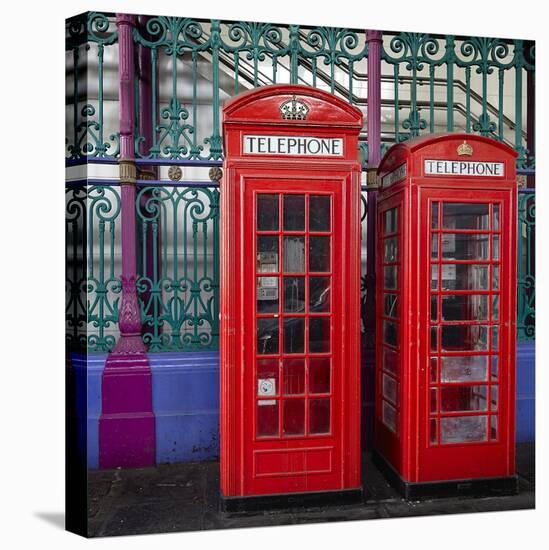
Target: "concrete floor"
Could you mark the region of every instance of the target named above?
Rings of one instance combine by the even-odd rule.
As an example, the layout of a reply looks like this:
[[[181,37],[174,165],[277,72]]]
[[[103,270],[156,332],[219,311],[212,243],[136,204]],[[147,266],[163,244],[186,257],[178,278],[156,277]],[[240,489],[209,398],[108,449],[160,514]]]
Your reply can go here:
[[[228,513],[220,512],[219,491],[219,465],[217,461],[167,465],[140,469],[95,470],[88,473],[88,535],[92,537],[249,527],[415,516],[528,509],[535,508],[535,460],[533,444],[517,445],[517,469],[520,485],[519,494],[511,496],[445,498],[406,503],[388,484],[372,462],[369,454],[364,455],[364,485],[368,495],[364,503],[350,505],[315,507],[271,511]]]

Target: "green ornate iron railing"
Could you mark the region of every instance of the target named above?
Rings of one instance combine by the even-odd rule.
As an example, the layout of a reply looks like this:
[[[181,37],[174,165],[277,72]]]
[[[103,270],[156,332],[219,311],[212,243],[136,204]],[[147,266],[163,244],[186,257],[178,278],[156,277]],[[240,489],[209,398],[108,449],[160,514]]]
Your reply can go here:
[[[92,185],[87,188],[87,276],[86,282],[88,335],[87,342],[88,351],[106,352],[113,348],[118,334],[118,311],[121,288],[120,271],[120,241],[121,209],[120,190],[114,186]]]
[[[320,27],[316,28],[240,22],[236,23],[165,17],[139,18],[133,34],[136,50],[135,108],[136,120],[136,157],[164,162],[217,161],[223,159],[220,119],[221,102],[245,90],[272,83],[301,83],[323,88],[365,109],[368,53],[365,31]],[[511,144],[518,153],[517,168],[533,168],[533,128],[526,127],[526,109],[530,109],[524,83],[534,72],[534,51],[532,43],[473,37],[436,36],[412,33],[385,33],[382,54],[382,151],[392,143],[425,133],[460,130],[480,133]],[[219,191],[212,187],[186,187],[182,184],[170,186],[154,184],[139,187],[136,209],[138,229],[139,296],[143,323],[143,339],[151,351],[217,349],[219,302]],[[102,352],[111,350],[118,335],[117,323],[120,294],[120,192],[118,186],[104,185],[67,187],[67,336],[70,347]],[[118,157],[118,131],[117,32],[113,15],[93,13],[72,20],[67,28],[68,103],[67,158],[75,161],[92,157],[102,162]],[[535,195],[519,194],[519,238],[518,334],[521,339],[533,338],[535,286],[534,257]],[[362,164],[367,167],[368,148],[364,138],[359,145]],[[153,124],[140,124],[139,116],[149,110]],[[150,69],[140,63],[143,51],[150,55]],[[142,83],[150,82],[150,97],[139,90]],[[77,260],[88,250],[84,268],[79,269]]]
[[[518,286],[517,303],[518,307],[517,324],[517,336],[519,340],[529,340],[535,338],[535,194],[528,192],[519,192],[518,199]]]
[[[111,63],[109,67],[109,79],[111,83],[109,90],[111,101],[107,102],[105,96],[105,55],[107,51],[110,56],[117,56],[117,31],[114,21],[105,15],[97,12],[90,12],[71,19],[67,27],[66,43],[67,89],[68,108],[66,118],[67,122],[66,159],[79,159],[83,157],[113,158],[119,155],[119,132],[113,131],[106,140],[107,122],[114,130],[115,116],[105,117],[105,107],[108,102],[112,114],[117,113],[117,63]],[[90,78],[90,70],[97,71],[97,78]]]
[[[151,351],[204,350],[218,348],[219,318],[219,190],[210,188],[149,186],[141,188],[136,199],[138,231],[140,235],[140,277],[137,284],[144,328],[143,340]]]
[[[86,212],[86,199],[87,195],[85,185],[67,185],[65,192],[65,231],[66,253],[66,280],[65,284],[66,298],[66,345],[68,350],[75,351],[81,349],[86,349],[86,307],[85,303],[86,289],[86,247],[87,243]]]
[[[346,98],[352,103],[364,103],[365,86],[357,87],[353,76],[357,65],[365,66],[367,54],[365,31],[322,27],[313,28],[242,22],[234,23],[222,23],[218,20],[202,21],[172,17],[151,17],[145,24],[134,29],[134,41],[139,47],[151,49],[151,105],[139,106],[151,110],[153,121],[152,147],[146,153],[140,154],[140,143],[145,140],[145,135],[136,137],[136,156],[155,159],[220,160],[223,156],[220,121],[221,100],[251,88],[274,83],[302,83],[327,89]]]
[[[527,101],[526,88],[523,84],[528,72],[534,72],[535,52],[533,43],[520,40],[506,41],[494,38],[445,36],[437,37],[424,33],[385,34],[382,54],[383,68],[387,74],[392,72],[391,86],[387,88],[382,87],[382,102],[385,106],[387,123],[384,129],[385,141],[398,142],[425,133],[461,131],[474,132],[505,142],[514,147],[518,154],[517,168],[534,167],[534,161],[527,148],[527,129],[523,127],[523,107]],[[510,104],[509,94],[514,96],[514,104]],[[506,116],[511,111],[512,117]]]

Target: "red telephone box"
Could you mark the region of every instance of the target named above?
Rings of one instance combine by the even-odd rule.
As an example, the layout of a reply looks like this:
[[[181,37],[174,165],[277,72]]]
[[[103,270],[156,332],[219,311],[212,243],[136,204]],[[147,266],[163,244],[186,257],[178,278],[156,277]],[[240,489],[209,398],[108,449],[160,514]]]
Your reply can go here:
[[[377,290],[377,339],[376,450],[379,463],[408,498],[456,492],[516,491],[515,460],[515,377],[517,197],[514,149],[492,139],[468,134],[452,134],[421,137],[391,147],[379,166],[380,189],[378,207]]]
[[[223,110],[225,153],[221,211],[221,485],[225,506],[255,502],[241,497],[295,493],[326,492],[334,498],[360,495],[359,378],[360,318],[360,165],[358,161],[358,138],[362,125],[362,112],[327,92],[303,86],[274,85],[257,89],[229,100]]]

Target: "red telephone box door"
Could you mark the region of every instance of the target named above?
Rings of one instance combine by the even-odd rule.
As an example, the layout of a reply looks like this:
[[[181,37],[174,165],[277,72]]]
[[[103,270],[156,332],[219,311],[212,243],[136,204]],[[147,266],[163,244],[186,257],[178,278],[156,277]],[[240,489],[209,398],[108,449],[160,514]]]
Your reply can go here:
[[[515,222],[510,219],[510,194],[505,191],[484,191],[480,200],[478,192],[461,190],[457,199],[455,191],[432,191],[424,189],[421,193],[421,210],[429,213],[429,221],[421,229],[421,261],[431,275],[429,279],[421,281],[423,297],[429,303],[420,326],[425,327],[422,340],[430,346],[422,356],[427,358],[420,379],[420,406],[427,414],[419,416],[426,420],[419,428],[420,439],[418,464],[421,479],[438,480],[448,478],[470,477],[473,471],[476,477],[505,476],[512,470],[513,453],[509,453],[508,444],[513,435],[501,431],[510,429],[508,404],[512,402],[511,396],[503,395],[501,389],[512,390],[508,358],[511,354],[507,324],[503,328],[501,320],[513,317],[506,309],[513,302],[507,298],[514,290],[509,283],[511,241],[509,232],[500,230]],[[501,465],[501,471],[493,471],[496,464]]]
[[[245,302],[245,316],[255,332],[254,345],[248,347],[247,365],[251,365],[254,372],[245,376],[245,409],[254,416],[245,426],[244,486],[247,494],[314,491],[340,488],[342,476],[341,446],[337,441],[343,436],[340,411],[343,359],[339,328],[342,322],[341,270],[334,268],[334,261],[342,257],[341,212],[341,181],[277,180],[274,186],[272,180],[247,180],[244,200],[245,218],[251,220],[245,238],[245,248],[253,252],[245,257],[245,286],[248,290]]]

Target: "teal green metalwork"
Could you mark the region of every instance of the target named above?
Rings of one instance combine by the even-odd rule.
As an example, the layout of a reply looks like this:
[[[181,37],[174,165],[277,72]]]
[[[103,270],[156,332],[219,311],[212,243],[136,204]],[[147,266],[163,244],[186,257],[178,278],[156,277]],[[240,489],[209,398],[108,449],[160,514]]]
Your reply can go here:
[[[120,191],[114,187],[100,186],[90,186],[87,191],[87,263],[88,269],[86,282],[88,335],[87,344],[89,352],[110,352],[114,346],[116,337],[119,305],[119,295],[121,291],[121,283],[119,275],[119,269],[115,265],[115,249],[117,238],[120,232],[119,226],[120,212]]]
[[[535,338],[535,217],[535,193],[519,193],[518,198],[518,271],[517,278],[518,282],[517,297],[517,339],[522,340],[530,340]]]
[[[142,235],[141,275],[137,283],[144,328],[143,339],[151,351],[202,350],[218,348],[219,332],[219,195],[218,189],[163,187],[142,187],[136,199],[137,217]]]
[[[73,53],[72,65],[73,79],[73,128],[72,143],[66,142],[67,158],[72,159],[87,157],[114,158],[119,155],[119,132],[109,135],[110,142],[104,140],[104,48],[113,45],[117,42],[117,33],[116,29],[108,31],[113,24],[105,14],[94,12],[87,12],[85,24],[81,18],[74,24],[69,26],[69,38],[67,42],[67,49],[71,49]],[[90,50],[90,43],[95,43],[97,48],[98,86],[98,94],[97,101],[93,103],[86,103],[80,107],[79,96],[79,75],[81,59],[83,64],[87,64],[85,50]]]

